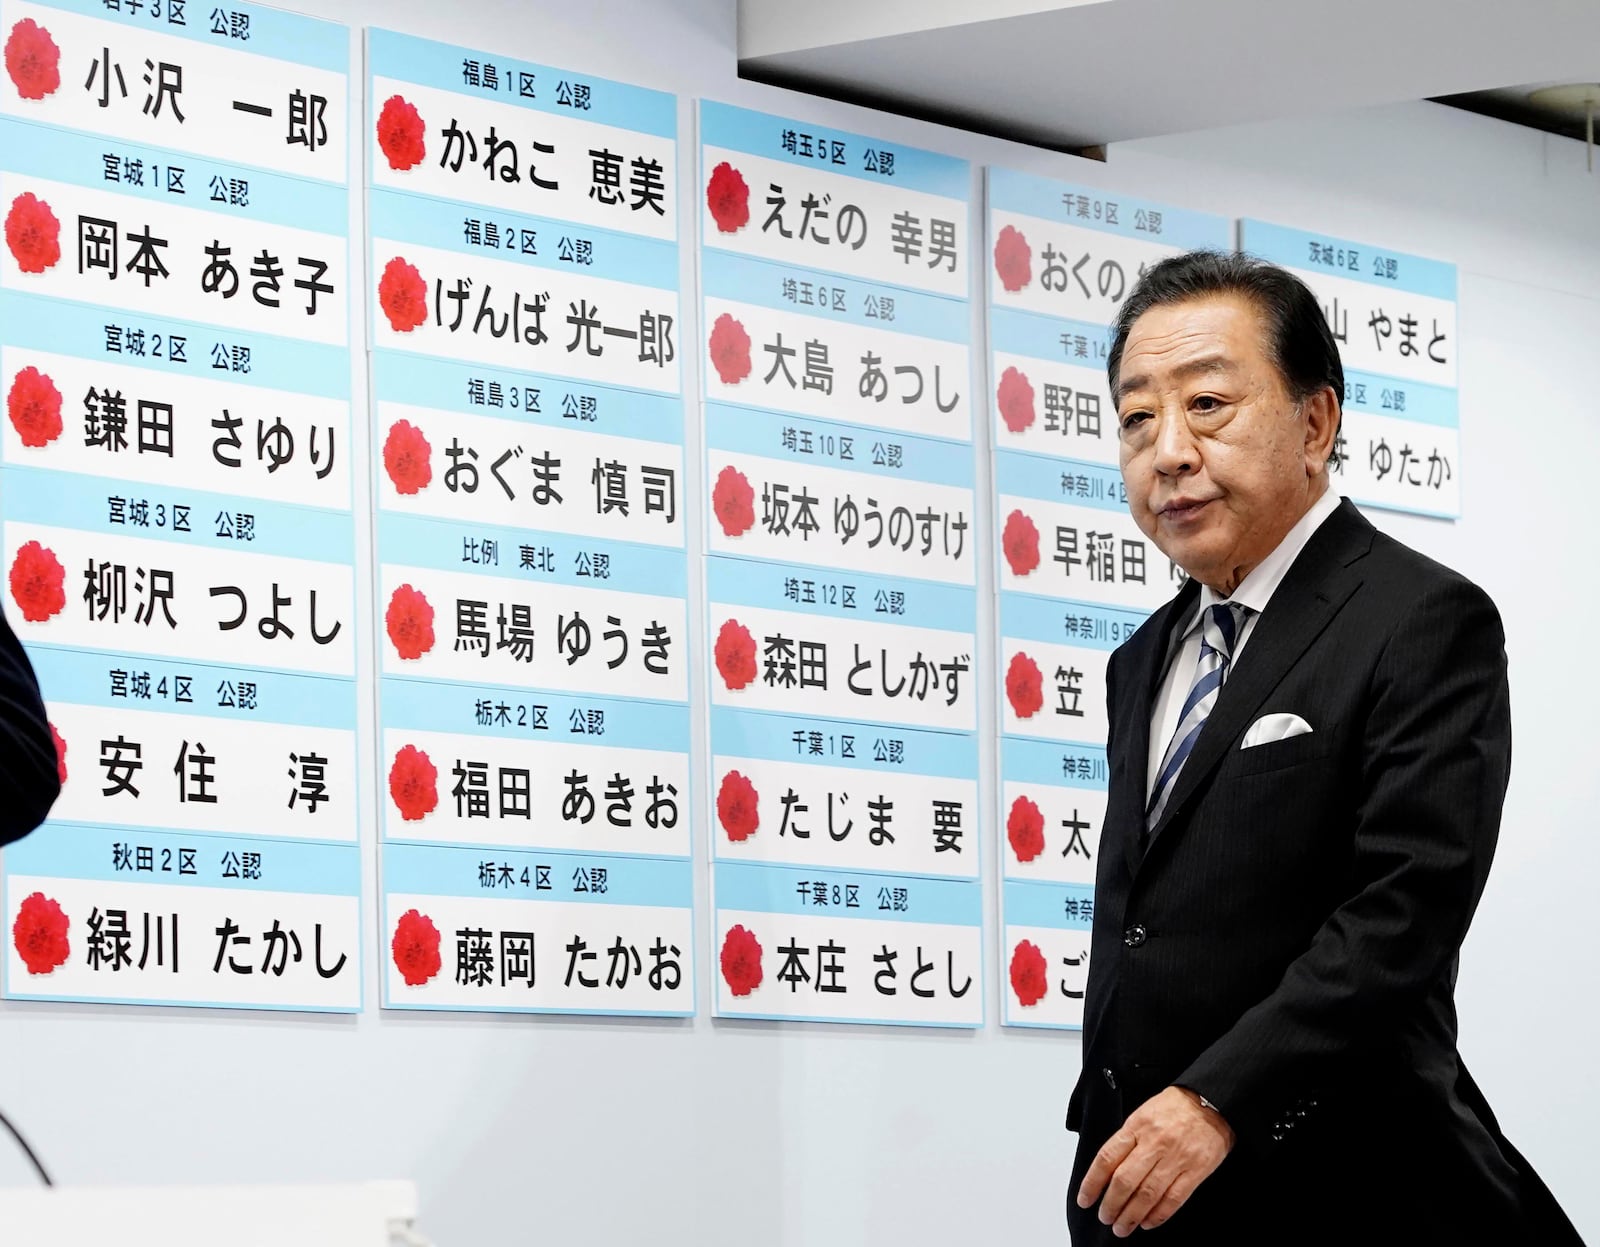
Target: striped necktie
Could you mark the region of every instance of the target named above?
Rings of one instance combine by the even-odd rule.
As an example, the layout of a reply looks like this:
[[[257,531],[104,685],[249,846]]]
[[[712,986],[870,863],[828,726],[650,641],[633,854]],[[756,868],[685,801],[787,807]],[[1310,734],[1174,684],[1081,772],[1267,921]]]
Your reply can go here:
[[[1178,725],[1163,759],[1147,810],[1146,829],[1147,834],[1160,820],[1182,767],[1189,756],[1216,701],[1229,670],[1231,656],[1243,621],[1249,611],[1249,607],[1228,603],[1220,603],[1211,607],[1203,617],[1200,654],[1193,683],[1183,706]]]

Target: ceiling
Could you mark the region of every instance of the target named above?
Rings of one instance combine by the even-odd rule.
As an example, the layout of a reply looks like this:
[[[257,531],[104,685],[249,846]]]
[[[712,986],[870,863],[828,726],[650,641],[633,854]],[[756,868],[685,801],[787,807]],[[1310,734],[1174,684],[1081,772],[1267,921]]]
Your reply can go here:
[[[1521,102],[1528,87],[1484,97],[1514,84],[1600,81],[1600,0],[1344,0],[1338,4],[1288,0],[1081,0],[1074,4],[998,0],[738,0],[740,72],[746,77],[1068,151],[1116,141],[1432,97],[1501,115]]]

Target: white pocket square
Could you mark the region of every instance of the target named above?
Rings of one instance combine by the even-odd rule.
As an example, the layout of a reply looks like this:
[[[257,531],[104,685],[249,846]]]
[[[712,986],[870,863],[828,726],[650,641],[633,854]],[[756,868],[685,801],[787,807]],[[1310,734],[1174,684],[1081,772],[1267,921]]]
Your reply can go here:
[[[1240,749],[1246,749],[1310,733],[1314,730],[1307,721],[1298,715],[1287,713],[1276,713],[1263,716],[1252,724],[1243,737]]]

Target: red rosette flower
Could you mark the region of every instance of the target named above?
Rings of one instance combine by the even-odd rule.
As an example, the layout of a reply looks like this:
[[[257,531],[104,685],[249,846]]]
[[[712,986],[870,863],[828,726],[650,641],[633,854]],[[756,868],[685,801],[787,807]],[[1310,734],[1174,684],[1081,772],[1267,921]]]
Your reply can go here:
[[[433,625],[434,611],[426,596],[409,584],[403,584],[392,593],[385,617],[387,633],[400,658],[407,660],[417,659],[431,650],[435,642]]]
[[[720,957],[721,973],[734,997],[748,997],[763,980],[762,948],[755,935],[742,925],[734,925],[726,934]]]
[[[58,902],[40,892],[34,892],[22,901],[13,924],[13,942],[30,975],[46,975],[67,961],[70,951],[68,936],[70,921]]]
[[[707,205],[719,231],[723,233],[735,233],[749,222],[749,188],[741,173],[727,162],[720,162],[714,169],[707,185],[706,194]]]
[[[1048,973],[1046,960],[1041,950],[1031,941],[1023,940],[1015,947],[1010,965],[1010,979],[1013,992],[1022,1006],[1031,1007],[1044,998],[1048,991]]]
[[[1014,509],[1009,515],[1003,530],[1002,545],[1004,556],[1013,574],[1019,576],[1027,576],[1040,565],[1039,532],[1032,519],[1019,509]]]
[[[1012,803],[1007,822],[1007,833],[1009,842],[1019,862],[1029,862],[1034,860],[1043,852],[1045,844],[1043,815],[1038,805],[1027,796],[1020,796]]]
[[[408,421],[400,420],[391,425],[383,450],[385,470],[398,492],[403,495],[414,495],[429,484],[432,478],[431,463],[431,447],[422,431]]]
[[[714,648],[715,663],[726,687],[734,691],[744,689],[756,679],[757,669],[755,641],[750,631],[736,620],[730,618],[721,626]]]
[[[742,842],[754,834],[759,826],[759,795],[751,781],[739,771],[734,770],[725,775],[720,785],[717,800],[718,819],[731,841]]]
[[[425,139],[426,125],[414,105],[398,94],[386,99],[378,119],[376,129],[378,141],[391,169],[398,171],[410,170],[422,162],[426,153]]]
[[[725,535],[729,537],[739,537],[753,527],[755,520],[753,488],[744,474],[729,464],[721,470],[714,487],[712,498],[714,513]]]
[[[61,81],[59,70],[60,52],[49,31],[29,17],[14,24],[5,45],[4,52],[7,72],[22,99],[40,100],[58,90]]]
[[[1020,434],[1033,425],[1036,418],[1034,403],[1035,393],[1028,376],[1013,366],[1007,366],[997,388],[997,402],[1002,420],[1011,433]]]
[[[64,588],[65,571],[54,551],[36,541],[29,541],[19,548],[10,570],[9,583],[12,596],[27,621],[45,622],[63,610],[66,603]]]
[[[440,933],[430,918],[414,908],[403,913],[397,924],[391,943],[392,958],[406,985],[415,987],[424,985],[440,971],[442,963],[440,951]]]
[[[736,384],[750,375],[752,369],[751,358],[751,342],[748,334],[741,322],[729,313],[722,313],[715,322],[708,343],[710,359],[723,383],[729,385]]]
[[[404,821],[420,821],[438,806],[437,778],[438,773],[428,754],[413,745],[407,744],[396,753],[388,776],[389,792]]]
[[[1014,712],[1020,718],[1029,718],[1039,711],[1043,703],[1043,683],[1040,669],[1031,657],[1019,651],[1010,662],[1005,680],[1006,694]]]
[[[7,398],[8,415],[25,447],[44,448],[64,431],[61,415],[62,397],[52,378],[31,365],[17,372]]]
[[[424,323],[427,317],[427,294],[426,283],[417,268],[400,257],[394,257],[387,264],[379,284],[379,303],[393,330],[400,333],[409,333]]]
[[[1031,249],[1024,235],[1013,226],[1007,224],[1000,232],[996,240],[993,255],[995,269],[1006,291],[1015,293],[1031,282]]]
[[[52,721],[49,726],[55,750],[58,770],[58,782],[64,785],[68,776],[68,772],[66,764],[67,744]]]
[[[38,199],[32,192],[25,192],[14,199],[5,222],[7,244],[22,272],[40,274],[60,260],[59,223],[48,202]]]

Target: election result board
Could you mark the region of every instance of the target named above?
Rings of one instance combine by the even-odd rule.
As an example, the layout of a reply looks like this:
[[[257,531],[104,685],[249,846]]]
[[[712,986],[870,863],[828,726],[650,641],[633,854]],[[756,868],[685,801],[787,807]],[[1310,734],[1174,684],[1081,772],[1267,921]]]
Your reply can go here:
[[[40,677],[56,743],[63,788],[47,826],[5,851],[4,906],[13,935],[4,960],[4,995],[15,998],[345,1011],[362,1007],[361,857],[358,847],[356,637],[364,610],[354,592],[352,482],[365,468],[363,441],[350,416],[348,29],[250,4],[106,4],[98,0],[17,1],[0,7],[8,76],[0,85],[0,191],[8,244],[0,255],[0,371],[7,398],[0,486],[9,616]]]
[[[725,1016],[973,1027],[983,1023],[982,914],[977,722],[977,540],[969,287],[970,166],[962,160],[705,101],[699,107],[702,371],[708,492],[706,579],[716,1013]]]
[[[1112,328],[1123,301],[1151,263],[1194,247],[1228,248],[1228,221],[1110,192],[989,168],[987,180],[987,272],[998,585],[999,855],[1002,866],[1002,1020],[1006,1025],[1077,1028],[1082,1024],[1100,839],[1108,780],[1106,667],[1111,653],[1182,587],[1184,575],[1140,530],[1130,515],[1120,473],[1117,415],[1105,375]]]
[[[687,624],[675,97],[596,77],[373,29],[367,36],[371,316],[381,671],[383,1001],[392,1008],[682,1015],[694,1012]]]

